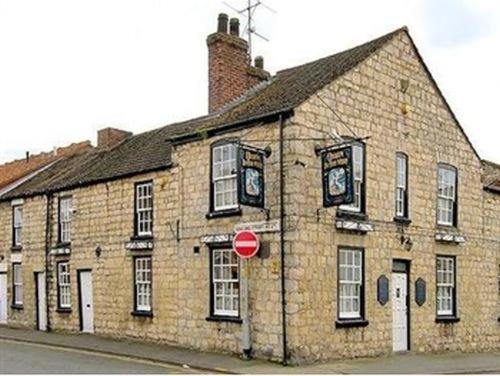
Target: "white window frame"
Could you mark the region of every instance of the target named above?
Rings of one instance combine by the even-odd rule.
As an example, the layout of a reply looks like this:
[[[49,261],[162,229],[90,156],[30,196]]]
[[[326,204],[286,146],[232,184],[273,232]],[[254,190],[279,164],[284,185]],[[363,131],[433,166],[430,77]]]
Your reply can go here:
[[[362,318],[363,303],[363,251],[360,249],[344,248],[340,248],[338,254],[338,282],[338,311],[339,319],[358,319]],[[355,307],[357,303],[357,310]]]
[[[135,205],[136,225],[136,236],[152,236],[153,232],[153,184],[150,180],[149,182],[137,183],[135,186],[135,197],[136,201]]]
[[[457,171],[454,167],[446,165],[438,165],[438,182],[437,205],[437,223],[440,225],[453,226],[454,222],[456,201],[457,186]]]
[[[213,304],[212,311],[214,316],[224,316],[239,317],[240,291],[239,279],[240,275],[240,263],[239,258],[231,248],[223,248],[219,249],[212,249],[212,284]],[[236,278],[233,274],[235,267],[237,275]]]
[[[58,272],[58,293],[59,299],[58,297],[59,308],[71,308],[71,294],[70,271],[70,267],[69,262],[60,262],[57,264]]]
[[[339,207],[341,210],[354,212],[361,212],[364,198],[363,195],[364,187],[363,189],[365,171],[364,170],[364,144],[353,144],[352,147],[353,178],[354,203],[347,205],[340,205]]]
[[[455,258],[447,256],[437,256],[436,261],[436,285],[437,289],[436,298],[436,307],[438,316],[452,316],[455,312],[455,273],[456,271]]]
[[[407,196],[407,172],[408,158],[405,154],[401,153],[396,153],[396,189],[395,193],[396,197],[396,216],[399,217],[404,218],[408,216],[407,209],[408,211]]]
[[[14,305],[18,306],[22,306],[23,304],[23,278],[22,273],[23,269],[21,263],[13,263],[13,301]]]
[[[59,199],[59,239],[61,243],[71,243],[71,228],[73,212],[72,201],[72,196],[66,196]]]
[[[237,188],[237,171],[236,160],[237,148],[235,143],[228,143],[230,142],[212,147],[212,167],[213,207],[214,211],[234,209],[238,207]],[[219,195],[222,197],[222,203],[218,203],[217,199]],[[231,197],[226,202],[227,196]],[[223,158],[226,153],[227,158]],[[231,186],[228,189],[227,185]]]
[[[135,305],[135,310],[142,312],[152,312],[152,260],[151,256],[134,257],[134,283]]]
[[[18,247],[22,245],[22,238],[23,216],[23,206],[21,205],[16,205],[12,207],[13,213],[13,245]]]

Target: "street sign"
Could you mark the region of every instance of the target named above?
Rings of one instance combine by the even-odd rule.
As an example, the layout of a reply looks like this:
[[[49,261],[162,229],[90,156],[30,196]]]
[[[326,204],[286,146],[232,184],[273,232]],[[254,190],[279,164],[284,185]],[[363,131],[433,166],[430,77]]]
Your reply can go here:
[[[239,257],[244,258],[250,258],[256,255],[259,249],[260,244],[259,239],[255,233],[251,231],[240,231],[234,236],[233,241],[233,250],[237,253]]]

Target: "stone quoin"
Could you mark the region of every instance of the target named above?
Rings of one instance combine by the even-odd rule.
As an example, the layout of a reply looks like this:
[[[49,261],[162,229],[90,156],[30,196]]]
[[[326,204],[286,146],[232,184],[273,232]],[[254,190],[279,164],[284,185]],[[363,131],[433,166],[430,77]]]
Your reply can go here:
[[[0,321],[10,326],[55,331],[87,332],[118,338],[131,338],[202,350],[246,355],[292,364],[365,356],[382,356],[395,352],[500,351],[500,301],[498,280],[500,273],[500,166],[481,160],[442,94],[405,27],[345,51],[270,75],[259,58],[253,67],[237,21],[220,14],[216,33],[207,37],[209,114],[135,135],[111,128],[100,133],[100,147],[57,159],[53,164],[0,197],[0,292],[9,304],[0,309]],[[334,191],[343,178],[337,172],[323,185],[322,162],[316,151],[340,143],[332,134],[339,134],[352,150],[353,203],[323,207],[323,189]],[[237,166],[238,145],[272,151],[265,156],[262,181],[250,168],[242,181],[249,195],[264,193],[264,208],[238,204]],[[244,271],[249,293],[241,314],[241,261],[231,247],[236,229],[258,229],[261,246]]]

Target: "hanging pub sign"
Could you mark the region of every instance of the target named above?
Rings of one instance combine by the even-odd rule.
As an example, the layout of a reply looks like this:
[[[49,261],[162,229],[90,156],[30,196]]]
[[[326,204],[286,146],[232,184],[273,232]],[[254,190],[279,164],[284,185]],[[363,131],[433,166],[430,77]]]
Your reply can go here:
[[[352,149],[350,145],[337,148],[327,148],[320,151],[322,166],[323,203],[324,207],[336,206],[346,204],[350,204],[354,202],[352,160]]]
[[[264,180],[264,159],[266,155],[266,151],[253,148],[243,145],[238,145],[237,164],[238,171],[237,178],[238,200],[240,204],[245,205],[262,208],[264,207],[264,195],[265,191]]]

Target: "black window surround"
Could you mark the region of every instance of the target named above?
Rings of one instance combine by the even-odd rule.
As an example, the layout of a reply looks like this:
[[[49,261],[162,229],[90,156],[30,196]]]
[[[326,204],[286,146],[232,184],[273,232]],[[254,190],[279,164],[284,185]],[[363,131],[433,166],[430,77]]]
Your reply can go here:
[[[133,286],[133,309],[131,313],[132,316],[145,317],[153,317],[153,266],[152,257],[149,255],[137,255],[132,257],[133,269],[133,276],[132,280]],[[136,260],[141,258],[145,258],[149,259],[151,267],[150,273],[151,277],[150,287],[151,285],[150,297],[151,301],[149,310],[139,310],[137,307],[138,302],[137,301],[137,294],[136,271]]]
[[[154,227],[154,189],[153,180],[146,180],[144,181],[139,181],[134,183],[134,204],[133,235],[131,236],[131,240],[153,239]],[[151,234],[147,235],[139,235],[138,233],[139,229],[138,224],[138,217],[137,196],[138,186],[145,184],[151,184],[151,207],[152,213]]]
[[[458,228],[458,211],[459,207],[458,200],[459,200],[458,193],[459,182],[458,169],[454,166],[450,164],[446,163],[441,163],[441,161],[438,165],[437,172],[436,207],[436,227],[445,229],[450,228]],[[439,223],[438,197],[439,187],[439,171],[441,168],[450,170],[455,172],[455,194],[453,208],[453,213],[452,224]]]
[[[15,278],[15,270],[14,272],[15,267],[19,265],[22,269],[22,263],[20,262],[15,262],[13,263],[12,264],[12,299],[11,308],[13,309],[22,310],[23,308],[23,303],[20,304],[15,302],[17,301],[16,297]],[[24,291],[23,292],[23,301],[24,303]],[[22,270],[21,272],[21,279],[22,277]],[[24,290],[24,286],[23,285],[23,290]]]
[[[68,271],[70,274],[69,261],[65,260],[64,261],[60,261],[56,263],[57,279],[57,307],[56,311],[59,313],[71,313],[72,311],[71,307],[61,307],[61,289],[60,282],[59,265],[62,264],[68,264]]]
[[[215,209],[215,201],[214,197],[215,193],[213,175],[213,152],[214,148],[227,144],[239,144],[239,139],[235,137],[229,137],[231,138],[226,138],[213,142],[210,146],[210,155],[209,159],[210,163],[209,170],[209,211],[206,215],[206,219],[219,218],[237,216],[242,216],[242,211],[239,205],[235,208],[218,210]]]
[[[457,265],[457,258],[453,255],[437,254],[435,259],[436,265],[435,270],[436,276],[435,274],[436,282],[435,286],[436,302],[435,300],[436,308],[436,314],[435,323],[455,323],[460,321],[460,318],[458,317],[457,300],[457,279],[456,275]],[[437,274],[437,258],[448,258],[453,259],[453,279],[454,277],[452,296],[452,314],[442,315],[438,314],[438,308],[437,299],[438,295]]]
[[[71,243],[72,242],[63,242],[62,240],[62,236],[61,231],[62,233],[61,218],[61,201],[65,199],[70,199],[73,197],[70,195],[63,195],[65,196],[60,196],[58,200],[58,206],[57,211],[58,215],[57,226],[57,241],[56,248],[63,247],[70,247]]]
[[[360,191],[360,210],[350,210],[342,207],[342,205],[337,208],[336,216],[340,218],[352,219],[357,220],[367,220],[368,218],[366,211],[366,143],[363,141],[355,141],[351,144],[354,145],[361,146],[363,162],[362,167],[362,177]],[[343,136],[343,138],[348,139],[352,139],[352,137],[347,136]]]
[[[343,328],[366,327],[369,323],[365,316],[365,249],[361,247],[341,245],[337,247],[337,319],[335,322],[335,328]],[[362,267],[360,297],[360,318],[341,318],[340,315],[340,250],[356,250],[361,252],[361,262]]]
[[[229,242],[225,243],[210,244],[208,253],[209,259],[209,268],[210,266],[209,279],[210,296],[209,303],[209,315],[206,319],[206,321],[213,322],[230,322],[240,324],[242,323],[241,314],[241,306],[240,308],[241,300],[241,295],[238,296],[239,300],[238,307],[239,311],[238,316],[228,316],[216,314],[214,312],[215,301],[214,299],[213,266],[213,251],[220,249],[231,249],[233,244]],[[241,280],[240,269],[238,275],[238,285],[239,283],[238,291],[241,292]]]
[[[15,213],[16,209],[21,208],[21,212],[23,209],[23,205],[21,204],[17,204],[19,205],[13,205],[12,208],[12,239],[11,250],[16,251],[22,250],[22,236],[20,241],[18,243],[18,240],[16,234],[16,227],[17,229],[15,222]],[[23,218],[21,221],[20,231],[22,232],[23,224]]]
[[[409,216],[409,158],[407,154],[403,152],[396,152],[396,178],[395,201],[395,212],[394,221],[403,224],[407,224],[411,223]],[[405,186],[403,198],[403,214],[398,213],[397,206],[397,200],[398,178],[398,159],[403,159],[405,164]]]

